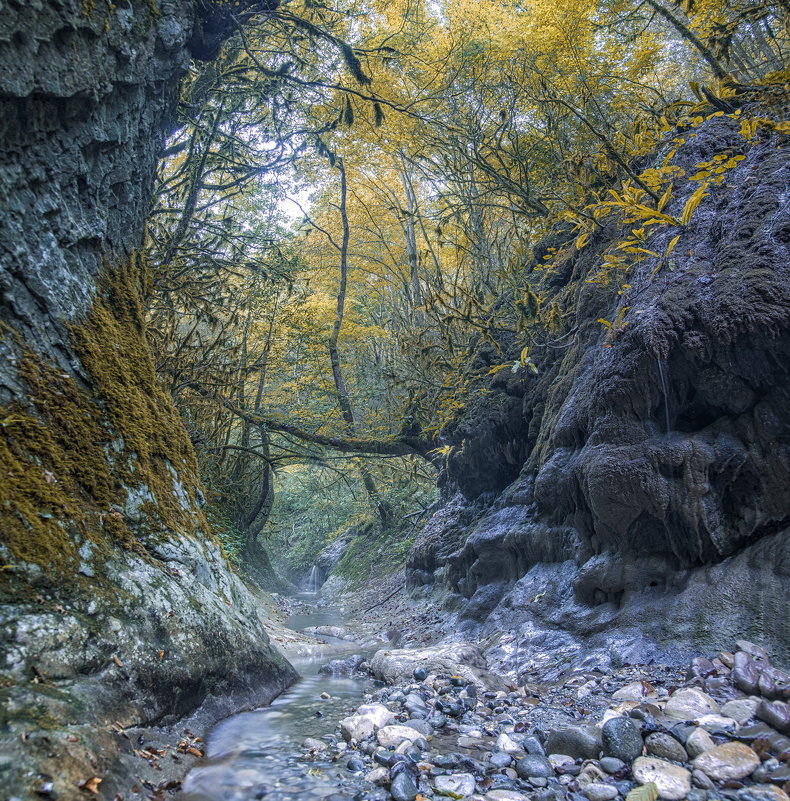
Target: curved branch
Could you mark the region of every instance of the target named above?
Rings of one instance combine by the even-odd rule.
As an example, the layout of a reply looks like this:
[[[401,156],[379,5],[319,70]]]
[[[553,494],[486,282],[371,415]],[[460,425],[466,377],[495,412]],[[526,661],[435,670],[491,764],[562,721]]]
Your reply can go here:
[[[346,453],[371,454],[388,458],[392,457],[417,456],[432,461],[428,454],[433,446],[432,442],[416,437],[403,436],[383,439],[371,439],[350,436],[342,437],[315,433],[286,422],[274,420],[263,415],[248,412],[235,404],[230,400],[211,391],[198,383],[190,382],[187,386],[202,396],[214,400],[222,405],[239,418],[266,430],[290,435],[302,440]]]

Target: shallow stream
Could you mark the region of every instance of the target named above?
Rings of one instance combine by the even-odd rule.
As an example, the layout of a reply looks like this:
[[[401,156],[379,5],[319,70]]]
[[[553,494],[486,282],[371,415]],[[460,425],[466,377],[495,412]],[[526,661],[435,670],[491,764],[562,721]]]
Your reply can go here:
[[[375,684],[371,679],[358,679],[317,674],[320,666],[331,660],[356,653],[365,653],[358,644],[336,641],[315,647],[313,652],[290,658],[301,678],[267,707],[234,715],[215,726],[206,737],[206,759],[200,766],[192,769],[184,780],[181,798],[187,801],[251,801],[258,798],[267,801],[309,801],[351,799],[362,786],[361,778],[346,769],[346,758],[334,763],[319,752],[314,756],[300,748],[305,738],[319,738],[334,733],[338,720],[351,713]],[[342,616],[337,611],[317,609],[310,613],[292,615],[287,626],[298,631],[313,626],[343,624]],[[331,698],[321,699],[321,693],[328,693]]]

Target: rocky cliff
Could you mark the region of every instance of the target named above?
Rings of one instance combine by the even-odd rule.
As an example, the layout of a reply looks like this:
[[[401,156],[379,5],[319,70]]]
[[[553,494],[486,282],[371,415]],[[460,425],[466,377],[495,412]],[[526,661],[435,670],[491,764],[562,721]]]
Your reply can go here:
[[[273,7],[275,3],[171,0],[106,3],[83,0],[8,2],[0,13],[0,275],[2,327],[0,370],[0,520],[1,534],[0,693],[3,699],[0,783],[20,797],[47,787],[46,775],[56,777],[51,791],[63,799],[80,794],[75,781],[102,774],[130,743],[110,729],[172,721],[208,701],[206,720],[229,711],[234,704],[266,702],[292,680],[295,672],[270,646],[249,591],[231,574],[200,513],[202,495],[188,438],[169,399],[159,389],[145,339],[140,302],[147,270],[139,255],[158,156],[174,117],[179,81],[193,58],[210,59],[237,24]]]
[[[666,212],[678,223],[653,224],[640,252],[606,276],[604,254],[616,254],[632,228],[606,216],[586,247],[576,248],[573,235],[561,232],[538,248],[529,280],[541,286],[545,308],[556,299],[564,317],[553,337],[537,339],[530,352],[540,372],[502,370],[443,434],[452,447],[444,472],[445,502],[417,540],[408,560],[410,584],[442,591],[464,628],[480,633],[506,631],[491,655],[516,672],[527,670],[539,648],[559,649],[567,660],[584,652],[597,658],[634,661],[683,658],[691,648],[720,648],[742,633],[769,644],[779,659],[790,658],[790,530],[790,218],[787,137],[769,123],[748,126],[736,115],[717,114],[670,133],[648,166],[672,165],[675,179]],[[708,192],[685,225],[679,220],[690,196],[705,181]],[[548,272],[539,270],[548,252],[555,253]]]

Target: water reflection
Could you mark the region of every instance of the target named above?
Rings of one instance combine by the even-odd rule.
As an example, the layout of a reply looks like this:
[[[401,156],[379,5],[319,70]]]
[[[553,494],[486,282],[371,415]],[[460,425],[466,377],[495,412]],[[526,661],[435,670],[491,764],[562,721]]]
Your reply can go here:
[[[334,751],[312,756],[301,750],[301,745],[307,737],[319,739],[334,732],[337,720],[349,714],[360,704],[362,695],[375,687],[373,680],[317,675],[318,668],[331,659],[361,652],[358,646],[345,642],[320,647],[317,652],[292,661],[302,678],[268,707],[238,714],[218,724],[207,736],[207,757],[204,763],[190,771],[184,782],[182,798],[188,801],[250,801],[255,798],[270,801],[306,801],[322,799],[340,793],[340,797],[352,797],[360,785],[360,779],[346,770],[344,756],[333,762],[331,756]],[[323,610],[295,616],[288,623],[295,629],[318,625],[336,625],[343,621],[336,611]],[[328,693],[331,698],[321,699],[321,693]]]

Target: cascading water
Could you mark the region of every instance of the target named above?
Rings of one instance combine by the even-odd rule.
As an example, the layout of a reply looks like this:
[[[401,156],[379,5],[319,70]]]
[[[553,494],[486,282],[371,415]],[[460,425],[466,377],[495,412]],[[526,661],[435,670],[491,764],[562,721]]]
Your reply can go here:
[[[317,565],[313,565],[306,582],[305,587],[305,592],[315,595],[319,591],[321,584],[321,570]]]

